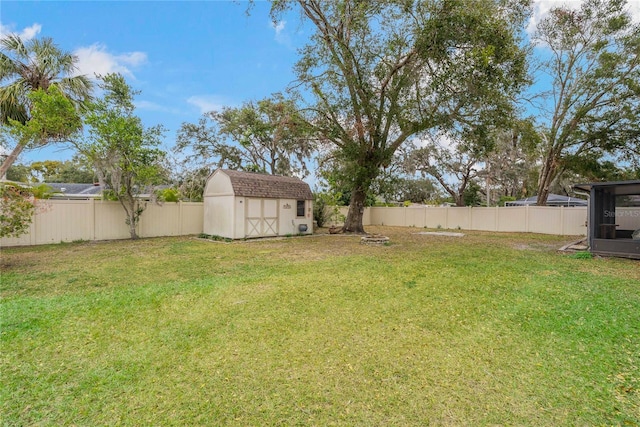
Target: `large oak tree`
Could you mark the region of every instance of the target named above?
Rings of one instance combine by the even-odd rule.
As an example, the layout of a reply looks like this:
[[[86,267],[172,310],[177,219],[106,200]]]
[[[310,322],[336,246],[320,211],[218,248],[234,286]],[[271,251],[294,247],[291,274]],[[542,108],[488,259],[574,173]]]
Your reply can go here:
[[[382,168],[390,163],[396,150],[409,140],[428,130],[457,128],[475,131],[504,117],[510,108],[509,96],[522,82],[525,69],[525,54],[520,50],[518,35],[528,11],[527,1],[490,0],[411,0],[361,1],[357,0],[275,0],[272,4],[272,17],[277,20],[287,10],[297,8],[314,29],[310,42],[301,50],[301,57],[295,68],[299,82],[310,94],[306,113],[309,122],[347,168],[346,173],[350,178],[351,195],[349,211],[343,230],[349,232],[364,233],[362,221],[365,201],[372,184]]]

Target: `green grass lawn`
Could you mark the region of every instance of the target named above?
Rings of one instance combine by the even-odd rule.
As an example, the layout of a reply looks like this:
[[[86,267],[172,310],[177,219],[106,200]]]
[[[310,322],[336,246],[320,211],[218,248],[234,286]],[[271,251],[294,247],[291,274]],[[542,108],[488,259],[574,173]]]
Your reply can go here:
[[[640,425],[640,263],[632,260],[571,257],[555,250],[572,238],[539,235],[468,232],[463,238],[417,235],[420,229],[371,227],[367,230],[391,236],[391,245],[376,247],[361,245],[357,236],[319,236],[227,243],[184,237],[95,243],[91,242],[1,250],[1,314],[0,409],[3,425],[117,425],[140,426],[230,425],[247,426],[279,425],[408,426],[428,425],[471,426],[494,425],[543,426]]]

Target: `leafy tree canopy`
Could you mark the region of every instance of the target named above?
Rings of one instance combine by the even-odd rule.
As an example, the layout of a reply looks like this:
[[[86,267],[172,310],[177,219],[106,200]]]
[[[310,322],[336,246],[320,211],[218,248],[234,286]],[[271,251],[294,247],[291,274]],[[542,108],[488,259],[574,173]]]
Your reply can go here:
[[[315,28],[310,42],[303,50],[295,69],[299,82],[312,95],[305,112],[308,122],[324,143],[331,147],[349,172],[351,192],[350,208],[343,230],[353,232],[363,232],[362,220],[363,208],[373,183],[382,168],[390,164],[394,154],[405,142],[425,131],[436,129],[465,129],[469,132],[484,133],[486,126],[494,126],[510,113],[511,107],[510,96],[524,82],[526,66],[525,55],[520,46],[519,34],[528,10],[523,2],[495,0],[466,0],[422,1],[392,0],[371,2],[352,0],[277,0],[272,2],[272,14],[275,20],[286,10],[296,8]]]
[[[545,204],[550,190],[568,169],[576,165],[576,161],[594,164],[591,160],[598,157],[613,162],[626,163],[637,170],[640,162],[640,62],[640,25],[633,24],[624,0],[585,0],[577,11],[564,6],[552,9],[547,17],[539,24],[535,38],[539,50],[545,57],[539,66],[539,74],[551,79],[550,89],[538,94],[540,102],[539,115],[544,120],[542,134],[543,161],[538,183],[538,204]]]
[[[3,124],[0,128],[0,135],[3,145],[15,147],[0,168],[0,176],[4,175],[24,148],[31,149],[43,146],[53,141],[68,141],[82,129],[82,120],[72,102],[54,85],[46,89],[38,89],[26,95],[31,104],[30,113],[30,119],[24,123],[8,118],[8,124]]]
[[[0,122],[3,128],[8,125],[15,126],[16,122],[23,125],[34,119],[40,123],[34,128],[23,129],[26,135],[19,137],[14,135],[16,143],[11,154],[7,157],[0,168],[0,176],[4,175],[23,149],[43,145],[51,141],[66,140],[79,124],[78,118],[72,118],[67,111],[60,117],[55,114],[64,108],[60,99],[60,95],[70,102],[72,109],[79,111],[91,98],[92,83],[86,76],[75,75],[77,58],[73,55],[60,49],[50,37],[25,41],[15,34],[0,36]],[[34,104],[38,103],[51,105],[40,106],[40,118]]]
[[[212,111],[201,118],[197,124],[184,123],[178,133],[176,149],[177,153],[186,155],[187,162],[194,163],[201,167],[205,166],[209,169],[224,167],[236,170],[242,170],[288,176],[308,174],[307,163],[313,150],[313,144],[306,124],[299,115],[293,101],[287,100],[279,93],[257,102],[250,101],[237,108],[226,107],[219,111]]]
[[[126,214],[126,222],[129,226],[132,240],[137,238],[136,226],[145,206],[144,202],[140,200],[139,195],[145,192],[153,193],[151,186],[164,182],[166,178],[166,169],[162,166],[166,154],[159,148],[164,130],[161,126],[146,128],[135,114],[133,100],[136,93],[126,82],[121,74],[108,74],[101,78],[100,88],[104,90],[104,96],[91,104],[85,117],[85,122],[88,127],[88,135],[75,142],[79,152],[92,165],[100,181],[110,189],[110,194],[120,202]]]

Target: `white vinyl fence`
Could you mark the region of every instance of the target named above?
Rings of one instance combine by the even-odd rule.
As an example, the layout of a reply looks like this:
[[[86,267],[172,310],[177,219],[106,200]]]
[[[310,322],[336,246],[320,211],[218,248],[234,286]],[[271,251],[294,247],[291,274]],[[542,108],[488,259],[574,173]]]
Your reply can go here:
[[[17,238],[0,238],[0,247],[36,245],[84,240],[88,241],[122,239],[130,238],[129,228],[125,221],[125,213],[119,202],[96,200],[37,200],[36,211],[29,232]],[[160,205],[149,201],[141,216],[137,231],[140,237],[174,236],[200,234],[203,229],[203,204],[189,202],[167,203]]]
[[[482,208],[476,207],[412,207],[374,207],[365,209],[363,220],[364,225],[380,225],[506,232],[526,232],[559,235],[586,235],[587,207],[539,207],[535,206]],[[123,209],[118,202],[95,200],[47,200],[38,202],[37,211],[28,233],[17,238],[0,238],[0,247],[36,245],[62,242],[125,239],[130,237]],[[185,202],[157,204],[149,202],[140,220],[138,231],[140,237],[191,235],[203,233],[204,203]],[[640,216],[640,208],[619,208],[621,215],[617,222],[624,229],[636,229],[637,225],[622,223],[628,219],[635,220]],[[346,216],[347,208],[343,207],[340,212]]]
[[[535,206],[513,207],[445,207],[411,206],[409,207],[376,207],[366,208],[363,217],[363,225],[380,225],[472,230],[504,232],[527,232],[558,235],[586,235],[587,207],[541,207]],[[341,208],[341,214],[346,215],[348,208]]]

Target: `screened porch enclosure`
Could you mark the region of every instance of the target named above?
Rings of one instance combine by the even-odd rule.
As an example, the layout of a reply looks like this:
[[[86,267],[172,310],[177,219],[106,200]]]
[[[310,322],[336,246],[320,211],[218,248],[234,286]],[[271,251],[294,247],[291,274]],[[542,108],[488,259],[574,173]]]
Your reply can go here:
[[[615,256],[640,259],[640,180],[608,182],[574,185],[575,189],[589,192],[590,196],[588,215],[588,234],[590,250],[595,254],[607,256]]]

